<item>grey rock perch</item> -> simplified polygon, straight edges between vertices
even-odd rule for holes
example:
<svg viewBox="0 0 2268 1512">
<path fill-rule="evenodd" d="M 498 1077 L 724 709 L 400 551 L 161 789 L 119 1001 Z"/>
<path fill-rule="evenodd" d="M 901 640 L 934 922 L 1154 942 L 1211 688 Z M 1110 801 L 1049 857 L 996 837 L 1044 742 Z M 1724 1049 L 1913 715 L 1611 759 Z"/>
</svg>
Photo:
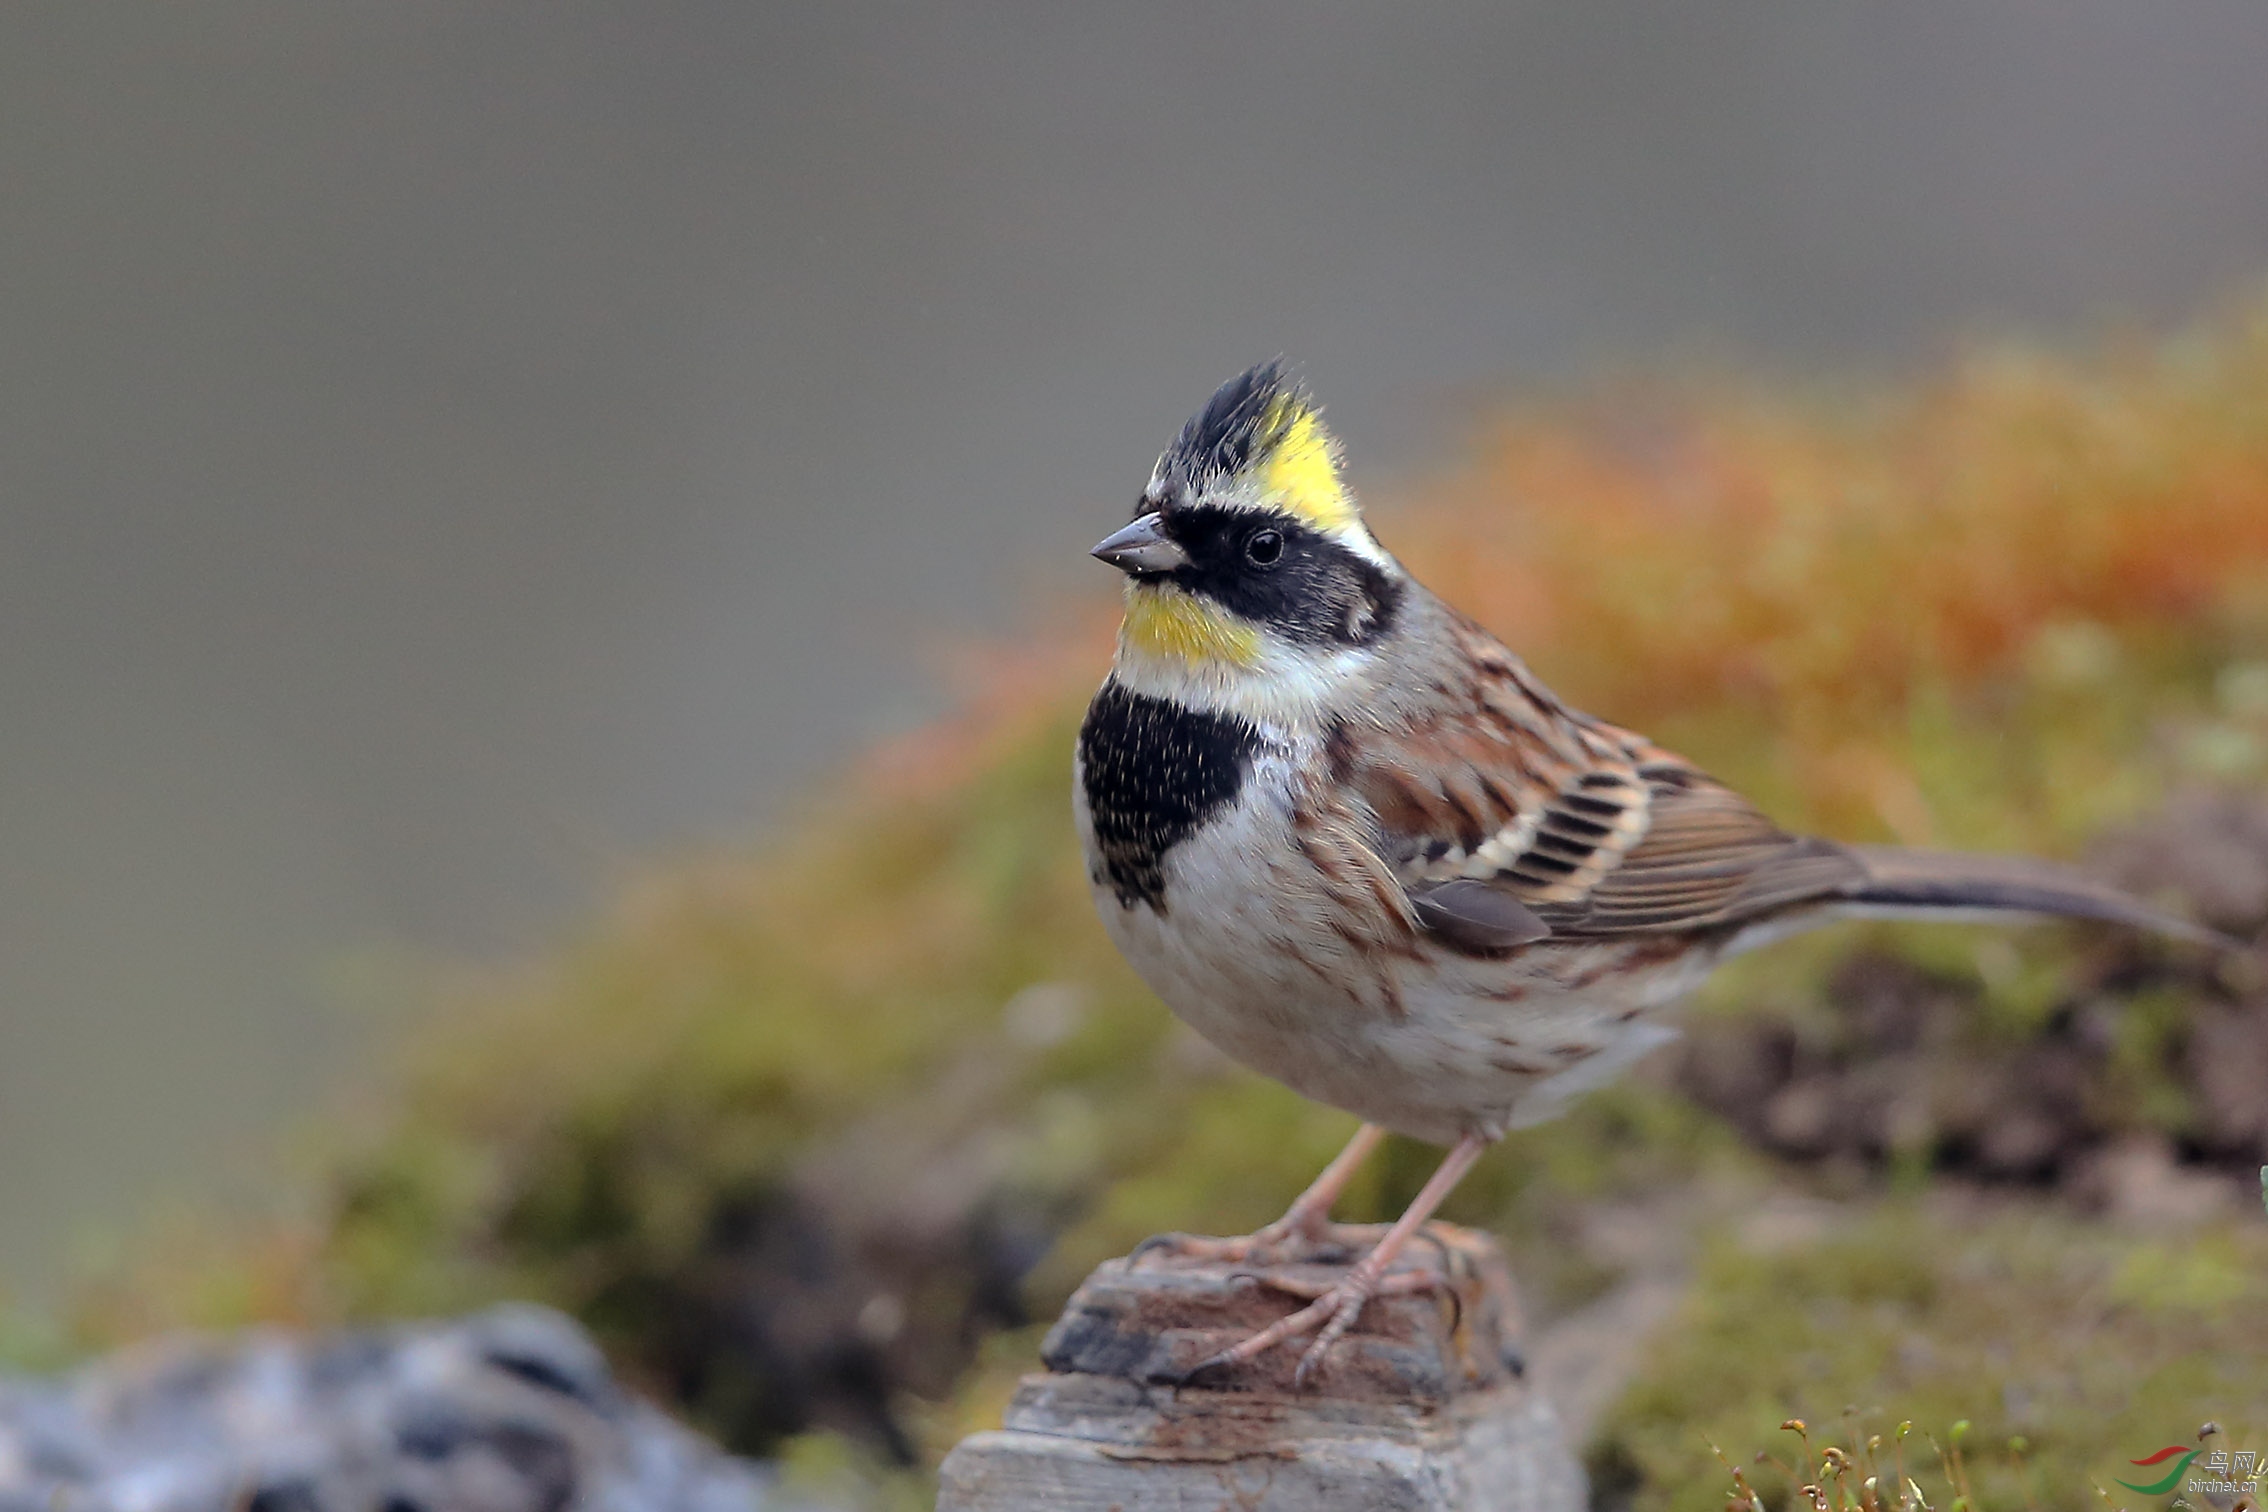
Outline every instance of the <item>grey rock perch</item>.
<svg viewBox="0 0 2268 1512">
<path fill-rule="evenodd" d="M 1105 1262 L 1078 1290 L 1042 1346 L 1046 1372 L 1025 1377 L 999 1430 L 970 1435 L 943 1464 L 938 1512 L 1189 1512 L 1217 1508 L 1250 1512 L 1582 1512 L 1586 1483 L 1547 1403 L 1523 1378 L 1516 1301 L 1500 1251 L 1485 1235 L 1433 1223 L 1395 1269 L 1433 1271 L 1442 1283 L 1432 1292 L 1374 1299 L 1307 1390 L 1291 1385 L 1299 1350 L 1289 1347 L 1235 1370 L 1208 1372 L 1190 1386 L 1172 1382 L 1191 1367 L 1304 1303 L 1255 1279 L 1254 1268 L 1153 1255 Z M 1344 1273 L 1338 1264 L 1298 1263 L 1269 1270 L 1296 1282 L 1326 1285 Z M 1341 1228 L 1350 1243 L 1381 1230 Z"/>
<path fill-rule="evenodd" d="M 593 1342 L 571 1320 L 543 1308 L 507 1305 L 464 1319 L 313 1337 L 266 1329 L 230 1338 L 177 1338 L 128 1349 L 55 1382 L 0 1375 L 0 1512 L 788 1512 L 767 1469 L 729 1456 L 619 1388 Z"/>
</svg>

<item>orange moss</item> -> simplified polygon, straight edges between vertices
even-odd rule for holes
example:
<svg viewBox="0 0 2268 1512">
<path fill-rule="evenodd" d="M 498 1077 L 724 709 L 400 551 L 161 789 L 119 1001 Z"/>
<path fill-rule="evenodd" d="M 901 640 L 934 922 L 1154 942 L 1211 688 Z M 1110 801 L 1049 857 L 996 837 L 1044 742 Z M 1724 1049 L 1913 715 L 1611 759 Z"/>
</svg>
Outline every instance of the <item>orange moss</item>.
<svg viewBox="0 0 2268 1512">
<path fill-rule="evenodd" d="M 1469 468 L 1411 494 L 1383 530 L 1419 574 L 1507 638 L 1572 698 L 1622 722 L 1673 727 L 1735 716 L 1779 733 L 1799 819 L 1847 815 L 1857 793 L 1880 824 L 1905 767 L 1905 731 L 1917 697 L 1992 698 L 2020 683 L 2041 632 L 2067 624 L 2098 625 L 2123 642 L 2234 633 L 2258 646 L 2268 594 L 2268 302 L 2203 333 L 2078 364 L 1979 352 L 1909 399 L 1830 409 L 1753 391 L 1612 392 L 1557 412 L 1515 411 L 1489 427 Z"/>
</svg>

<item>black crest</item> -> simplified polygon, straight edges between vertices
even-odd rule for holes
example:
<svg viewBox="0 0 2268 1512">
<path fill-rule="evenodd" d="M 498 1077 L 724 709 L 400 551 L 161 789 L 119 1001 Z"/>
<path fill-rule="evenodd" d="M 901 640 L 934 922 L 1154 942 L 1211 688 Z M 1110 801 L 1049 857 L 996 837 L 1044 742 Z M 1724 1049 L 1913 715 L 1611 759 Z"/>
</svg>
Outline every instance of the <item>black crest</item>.
<svg viewBox="0 0 2268 1512">
<path fill-rule="evenodd" d="M 1315 407 L 1303 386 L 1287 373 L 1280 357 L 1260 364 L 1222 385 L 1200 411 L 1188 421 L 1160 463 L 1160 474 L 1194 492 L 1208 481 L 1243 474 L 1280 442 L 1291 420 Z"/>
</svg>

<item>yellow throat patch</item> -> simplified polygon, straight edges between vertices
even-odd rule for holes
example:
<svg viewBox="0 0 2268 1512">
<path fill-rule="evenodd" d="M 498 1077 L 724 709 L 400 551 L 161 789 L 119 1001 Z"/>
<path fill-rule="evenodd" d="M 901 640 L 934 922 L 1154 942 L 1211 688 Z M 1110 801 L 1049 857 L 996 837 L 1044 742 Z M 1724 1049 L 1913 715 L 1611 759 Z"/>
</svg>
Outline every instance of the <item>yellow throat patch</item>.
<svg viewBox="0 0 2268 1512">
<path fill-rule="evenodd" d="M 1260 633 L 1217 606 L 1169 584 L 1130 583 L 1121 635 L 1127 647 L 1150 656 L 1185 663 L 1219 662 L 1243 668 L 1257 664 L 1261 655 Z"/>
<path fill-rule="evenodd" d="M 1322 531 L 1337 534 L 1357 520 L 1355 503 L 1339 477 L 1335 441 L 1314 410 L 1290 398 L 1279 399 L 1265 426 L 1279 438 L 1267 450 L 1258 481 L 1266 501 Z"/>
</svg>

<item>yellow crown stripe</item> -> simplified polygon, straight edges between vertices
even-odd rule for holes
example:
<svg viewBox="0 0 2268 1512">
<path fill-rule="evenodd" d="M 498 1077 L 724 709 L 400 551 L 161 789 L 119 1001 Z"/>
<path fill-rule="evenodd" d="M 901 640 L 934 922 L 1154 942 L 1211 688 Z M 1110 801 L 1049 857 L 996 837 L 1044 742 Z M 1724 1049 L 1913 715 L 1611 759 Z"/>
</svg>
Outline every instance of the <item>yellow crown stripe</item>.
<svg viewBox="0 0 2268 1512">
<path fill-rule="evenodd" d="M 1279 401 L 1279 412 L 1271 418 L 1270 430 L 1280 427 L 1280 438 L 1268 454 L 1260 481 L 1268 501 L 1321 530 L 1336 533 L 1356 521 L 1356 509 L 1339 476 L 1332 437 L 1315 412 L 1288 399 Z"/>
<path fill-rule="evenodd" d="M 1219 661 L 1246 668 L 1256 664 L 1262 655 L 1258 630 L 1241 623 L 1224 611 L 1177 588 L 1155 584 L 1132 585 L 1121 635 L 1130 648 L 1153 656 L 1188 663 Z"/>
</svg>

